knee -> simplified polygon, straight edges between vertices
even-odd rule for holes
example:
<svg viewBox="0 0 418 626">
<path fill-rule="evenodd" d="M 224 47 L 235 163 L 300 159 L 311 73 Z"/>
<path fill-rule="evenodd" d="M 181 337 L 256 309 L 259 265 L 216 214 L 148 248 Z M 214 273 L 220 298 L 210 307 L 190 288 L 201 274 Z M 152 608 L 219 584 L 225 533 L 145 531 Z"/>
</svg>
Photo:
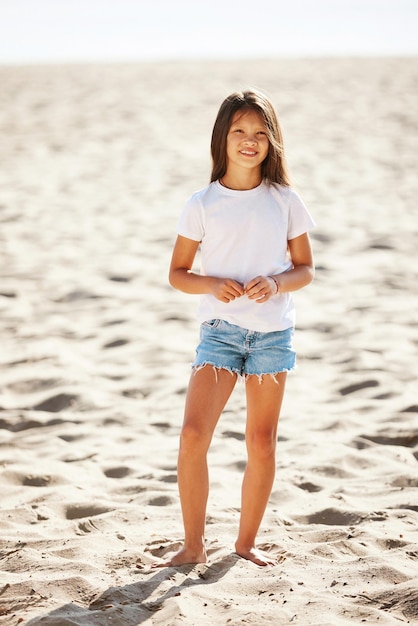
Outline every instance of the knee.
<svg viewBox="0 0 418 626">
<path fill-rule="evenodd" d="M 249 455 L 253 455 L 261 459 L 267 459 L 275 456 L 276 446 L 276 436 L 275 432 L 267 431 L 255 432 L 247 435 L 246 442 Z"/>
<path fill-rule="evenodd" d="M 180 451 L 189 454 L 194 452 L 198 452 L 200 453 L 208 448 L 210 441 L 210 437 L 197 425 L 191 423 L 187 423 L 183 425 L 180 436 Z"/>
</svg>

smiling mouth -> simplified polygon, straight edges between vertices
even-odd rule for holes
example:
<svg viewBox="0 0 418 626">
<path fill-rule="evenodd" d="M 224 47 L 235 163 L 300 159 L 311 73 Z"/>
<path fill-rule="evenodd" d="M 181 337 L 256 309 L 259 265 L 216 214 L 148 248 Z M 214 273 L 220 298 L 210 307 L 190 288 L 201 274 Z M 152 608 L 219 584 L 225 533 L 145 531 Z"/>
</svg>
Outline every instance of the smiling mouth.
<svg viewBox="0 0 418 626">
<path fill-rule="evenodd" d="M 247 156 L 254 156 L 258 153 L 255 151 L 241 150 L 240 153 Z"/>
</svg>

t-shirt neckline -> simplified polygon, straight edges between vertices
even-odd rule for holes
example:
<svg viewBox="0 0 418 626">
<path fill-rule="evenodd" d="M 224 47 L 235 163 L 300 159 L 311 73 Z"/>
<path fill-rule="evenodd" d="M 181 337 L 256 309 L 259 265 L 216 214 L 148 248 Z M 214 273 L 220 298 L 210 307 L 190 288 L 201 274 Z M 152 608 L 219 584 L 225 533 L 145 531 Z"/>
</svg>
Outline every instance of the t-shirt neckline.
<svg viewBox="0 0 418 626">
<path fill-rule="evenodd" d="M 265 182 L 263 180 L 257 187 L 247 190 L 236 190 L 226 187 L 219 182 L 217 179 L 214 183 L 218 190 L 227 195 L 244 195 L 242 194 L 250 195 L 254 195 L 260 192 L 265 186 Z"/>
</svg>

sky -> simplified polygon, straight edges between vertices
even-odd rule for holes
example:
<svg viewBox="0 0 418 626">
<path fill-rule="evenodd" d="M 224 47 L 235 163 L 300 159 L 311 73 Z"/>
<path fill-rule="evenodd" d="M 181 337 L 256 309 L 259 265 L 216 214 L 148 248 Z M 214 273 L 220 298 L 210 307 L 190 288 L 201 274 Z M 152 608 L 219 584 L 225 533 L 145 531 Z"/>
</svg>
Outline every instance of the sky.
<svg viewBox="0 0 418 626">
<path fill-rule="evenodd" d="M 320 56 L 397 56 L 418 54 L 418 0 L 143 0 L 0 0 L 0 64 L 177 60 L 190 59 L 227 59 Z"/>
</svg>

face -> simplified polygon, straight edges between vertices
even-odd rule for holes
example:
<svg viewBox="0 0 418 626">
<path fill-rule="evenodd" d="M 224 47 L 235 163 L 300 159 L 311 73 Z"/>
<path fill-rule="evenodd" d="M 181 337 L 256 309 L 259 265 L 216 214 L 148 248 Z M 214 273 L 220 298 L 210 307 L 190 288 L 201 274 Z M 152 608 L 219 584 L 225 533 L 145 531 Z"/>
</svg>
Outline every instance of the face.
<svg viewBox="0 0 418 626">
<path fill-rule="evenodd" d="M 235 112 L 227 137 L 227 144 L 226 148 L 227 156 L 227 168 L 244 168 L 248 169 L 257 168 L 261 169 L 261 165 L 267 156 L 269 149 L 269 142 L 264 121 L 261 115 L 254 110 Z"/>
</svg>

